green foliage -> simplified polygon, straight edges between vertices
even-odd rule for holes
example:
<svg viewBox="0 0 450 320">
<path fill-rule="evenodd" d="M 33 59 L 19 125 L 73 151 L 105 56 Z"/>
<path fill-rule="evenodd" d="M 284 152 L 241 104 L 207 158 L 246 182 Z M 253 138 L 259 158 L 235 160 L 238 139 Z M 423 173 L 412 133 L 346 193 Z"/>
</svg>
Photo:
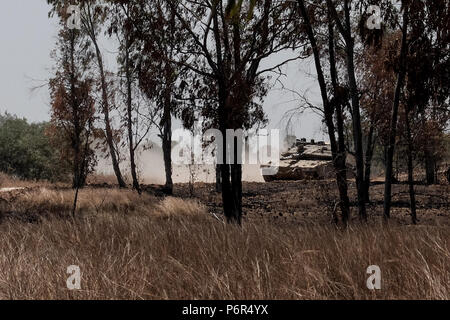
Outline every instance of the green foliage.
<svg viewBox="0 0 450 320">
<path fill-rule="evenodd" d="M 45 133 L 48 125 L 47 123 L 36 123 L 29 124 L 26 119 L 22 119 L 7 113 L 0 116 L 0 171 L 17 176 L 24 179 L 43 180 L 60 180 L 66 175 L 67 171 L 58 159 L 58 153 L 51 145 L 49 140 Z"/>
</svg>

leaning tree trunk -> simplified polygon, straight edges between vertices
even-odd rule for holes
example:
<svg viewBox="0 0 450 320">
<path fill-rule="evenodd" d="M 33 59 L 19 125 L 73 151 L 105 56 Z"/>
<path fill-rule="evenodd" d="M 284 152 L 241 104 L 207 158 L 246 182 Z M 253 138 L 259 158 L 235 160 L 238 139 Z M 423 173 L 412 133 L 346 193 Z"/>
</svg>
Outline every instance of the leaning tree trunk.
<svg viewBox="0 0 450 320">
<path fill-rule="evenodd" d="M 406 75 L 407 42 L 408 14 L 408 8 L 405 7 L 403 17 L 403 29 L 400 60 L 400 68 L 397 81 L 394 98 L 391 120 L 389 138 L 389 142 L 387 150 L 385 180 L 384 203 L 384 211 L 383 215 L 385 220 L 390 218 L 392 184 L 393 166 L 393 161 L 397 131 L 398 111 L 400 102 L 400 98 L 402 89 Z"/>
<path fill-rule="evenodd" d="M 126 188 L 127 186 L 122 176 L 120 169 L 116 150 L 114 144 L 114 139 L 110 121 L 109 108 L 109 99 L 105 73 L 102 55 L 97 40 L 95 23 L 93 20 L 93 13 L 91 10 L 91 4 L 87 1 L 87 8 L 86 17 L 82 20 L 87 30 L 88 35 L 90 38 L 95 49 L 95 53 L 98 65 L 101 84 L 102 98 L 102 111 L 104 116 L 106 139 L 109 148 L 113 169 L 117 179 L 120 188 Z"/>
<path fill-rule="evenodd" d="M 127 186 L 125 182 L 121 173 L 117 156 L 116 150 L 114 144 L 114 140 L 110 122 L 109 107 L 108 88 L 107 90 L 106 76 L 104 71 L 104 67 L 101 53 L 96 40 L 95 37 L 91 37 L 95 48 L 96 54 L 97 62 L 99 66 L 99 70 L 101 83 L 102 97 L 102 102 L 103 106 L 102 110 L 104 117 L 105 126 L 106 138 L 110 153 L 113 169 L 117 179 L 120 188 L 126 188 Z"/>
</svg>

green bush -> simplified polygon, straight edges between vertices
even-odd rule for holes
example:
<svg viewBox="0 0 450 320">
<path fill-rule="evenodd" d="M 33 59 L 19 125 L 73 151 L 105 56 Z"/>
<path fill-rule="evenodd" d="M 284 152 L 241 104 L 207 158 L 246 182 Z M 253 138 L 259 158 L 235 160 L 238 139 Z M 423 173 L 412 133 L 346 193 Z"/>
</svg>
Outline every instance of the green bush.
<svg viewBox="0 0 450 320">
<path fill-rule="evenodd" d="M 45 134 L 48 123 L 29 123 L 25 119 L 6 113 L 0 116 L 0 171 L 25 179 L 40 180 L 48 180 L 52 181 L 59 180 L 66 176 L 67 170 L 59 160 L 57 151 L 52 147 L 49 139 Z"/>
</svg>

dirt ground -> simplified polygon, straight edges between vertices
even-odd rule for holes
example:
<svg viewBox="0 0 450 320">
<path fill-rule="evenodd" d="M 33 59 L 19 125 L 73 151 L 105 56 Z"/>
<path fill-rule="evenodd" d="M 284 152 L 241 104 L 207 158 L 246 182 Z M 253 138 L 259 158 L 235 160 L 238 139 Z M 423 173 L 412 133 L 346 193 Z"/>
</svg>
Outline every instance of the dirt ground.
<svg viewBox="0 0 450 320">
<path fill-rule="evenodd" d="M 265 183 L 249 182 L 243 182 L 243 205 L 244 221 L 253 221 L 264 220 L 279 224 L 303 224 L 324 225 L 331 224 L 333 220 L 333 212 L 339 215 L 338 202 L 338 196 L 334 180 L 323 180 L 321 181 L 277 181 Z M 420 225 L 445 226 L 450 226 L 450 185 L 444 183 L 432 186 L 416 185 L 417 212 Z M 391 221 L 401 225 L 411 225 L 408 187 L 406 183 L 393 184 L 392 199 Z M 221 194 L 215 191 L 215 184 L 197 183 L 194 187 L 194 198 L 206 206 L 209 212 L 215 214 L 220 220 L 222 217 L 222 203 Z M 370 188 L 371 203 L 367 206 L 370 223 L 382 223 L 384 183 L 376 181 Z M 8 207 L 8 211 L 13 212 L 18 203 L 23 196 L 40 189 L 37 185 L 15 189 L 8 189 L 0 193 L 0 211 L 5 211 L 3 207 Z M 356 187 L 354 182 L 349 181 L 349 193 L 351 204 L 351 219 L 358 221 L 356 202 Z M 173 196 L 185 199 L 191 198 L 189 184 L 175 184 Z M 156 196 L 154 201 L 159 202 L 165 196 L 161 190 L 161 186 L 153 185 L 147 185 L 142 187 L 145 193 Z M 109 189 L 116 190 L 113 184 L 107 183 L 90 184 L 89 188 L 96 190 Z M 55 185 L 46 185 L 45 189 L 70 192 L 71 188 L 67 186 Z"/>
<path fill-rule="evenodd" d="M 243 212 L 246 220 L 261 219 L 268 219 L 277 222 L 324 224 L 332 222 L 332 215 L 336 207 L 338 197 L 335 186 L 335 182 L 331 180 L 325 181 L 277 181 L 266 183 L 243 183 Z M 450 185 L 436 185 L 432 186 L 416 185 L 417 213 L 420 224 L 433 225 L 450 225 Z M 392 212 L 392 221 L 403 225 L 410 224 L 409 197 L 408 187 L 405 183 L 393 185 Z M 215 185 L 200 183 L 195 185 L 193 196 L 209 207 L 209 211 L 221 216 L 221 195 L 215 192 Z M 377 183 L 371 186 L 370 192 L 371 196 L 371 202 L 368 206 L 368 212 L 371 222 L 376 223 L 382 221 L 384 184 Z M 355 183 L 351 182 L 349 186 L 349 193 L 352 204 L 352 218 L 357 220 L 356 194 Z M 175 195 L 184 198 L 189 197 L 189 186 L 185 184 L 177 184 L 174 191 Z"/>
</svg>

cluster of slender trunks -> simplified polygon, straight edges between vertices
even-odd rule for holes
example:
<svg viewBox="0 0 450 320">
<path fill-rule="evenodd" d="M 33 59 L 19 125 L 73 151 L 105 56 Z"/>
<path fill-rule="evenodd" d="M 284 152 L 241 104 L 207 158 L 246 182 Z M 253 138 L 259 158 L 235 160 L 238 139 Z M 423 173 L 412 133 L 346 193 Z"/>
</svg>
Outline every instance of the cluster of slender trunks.
<svg viewBox="0 0 450 320">
<path fill-rule="evenodd" d="M 346 137 L 344 131 L 344 109 L 350 110 L 352 121 L 352 133 L 356 170 L 357 204 L 359 216 L 362 221 L 367 221 L 366 204 L 370 202 L 369 192 L 370 188 L 371 164 L 374 151 L 374 123 L 371 124 L 366 139 L 366 147 L 364 151 L 360 109 L 360 98 L 355 74 L 354 51 L 354 40 L 351 33 L 350 12 L 349 2 L 344 0 L 344 18 L 339 17 L 331 1 L 327 0 L 328 14 L 328 58 L 331 83 L 327 84 L 319 47 L 304 0 L 298 0 L 300 14 L 303 18 L 306 31 L 312 50 L 323 104 L 324 118 L 328 131 L 339 196 L 339 205 L 342 223 L 347 226 L 350 216 L 350 202 L 348 194 L 347 158 Z M 216 168 L 216 190 L 222 193 L 224 214 L 228 222 L 242 224 L 242 162 L 236 157 L 239 153 L 235 148 L 233 164 L 218 164 Z M 401 92 L 404 84 L 406 73 L 408 10 L 404 9 L 403 34 L 397 83 L 394 96 L 388 144 L 386 148 L 386 171 L 384 205 L 384 216 L 387 220 L 390 216 L 393 169 L 393 159 L 397 134 L 396 130 L 397 126 Z M 92 41 L 95 47 L 101 83 L 103 108 L 106 138 L 115 175 L 121 188 L 127 187 L 120 170 L 117 151 L 115 148 L 109 113 L 108 92 L 102 57 L 93 32 Z M 223 159 L 227 158 L 227 150 L 229 146 L 239 147 L 237 141 L 228 141 L 226 129 L 240 129 L 243 124 L 229 123 L 231 109 L 228 103 L 229 94 L 225 77 L 218 75 L 219 103 L 219 125 L 223 138 Z M 173 190 L 171 152 L 172 112 L 169 92 L 164 100 L 162 136 L 162 144 L 166 176 L 165 192 L 172 194 Z M 127 41 L 126 60 L 128 135 L 133 188 L 141 192 L 136 170 L 135 147 L 133 140 L 132 115 L 132 81 L 129 69 L 129 45 Z M 348 89 L 341 87 L 336 67 L 336 43 L 335 30 L 336 26 L 344 41 L 348 83 Z M 417 223 L 414 187 L 411 128 L 408 111 L 406 114 L 406 127 L 408 139 L 408 177 L 411 202 L 411 214 L 413 222 Z M 78 186 L 82 177 L 78 175 L 75 181 Z M 427 168 L 432 166 L 431 160 L 427 160 Z M 80 168 L 75 168 L 75 172 L 80 172 Z M 427 181 L 434 178 L 427 176 Z M 334 216 L 335 221 L 338 222 L 338 217 Z"/>
</svg>

